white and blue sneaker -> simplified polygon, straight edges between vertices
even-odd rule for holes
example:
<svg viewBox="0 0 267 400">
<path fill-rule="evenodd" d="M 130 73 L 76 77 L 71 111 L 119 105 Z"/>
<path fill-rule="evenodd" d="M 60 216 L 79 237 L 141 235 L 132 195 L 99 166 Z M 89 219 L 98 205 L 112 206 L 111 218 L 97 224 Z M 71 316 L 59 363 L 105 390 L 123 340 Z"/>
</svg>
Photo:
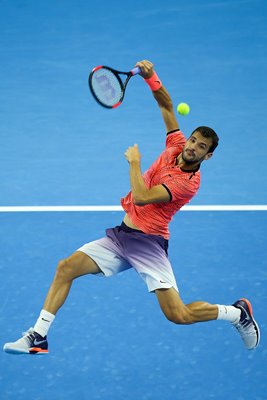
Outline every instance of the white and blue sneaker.
<svg viewBox="0 0 267 400">
<path fill-rule="evenodd" d="M 48 354 L 48 346 L 47 337 L 42 337 L 31 328 L 28 331 L 23 333 L 23 337 L 16 341 L 11 343 L 6 343 L 3 348 L 5 352 L 13 354 Z"/>
<path fill-rule="evenodd" d="M 239 322 L 233 325 L 238 331 L 243 341 L 246 348 L 250 350 L 255 349 L 258 345 L 260 341 L 260 330 L 258 325 L 253 317 L 252 307 L 250 303 L 247 299 L 243 298 L 234 303 L 233 306 L 241 310 L 241 313 Z"/>
</svg>

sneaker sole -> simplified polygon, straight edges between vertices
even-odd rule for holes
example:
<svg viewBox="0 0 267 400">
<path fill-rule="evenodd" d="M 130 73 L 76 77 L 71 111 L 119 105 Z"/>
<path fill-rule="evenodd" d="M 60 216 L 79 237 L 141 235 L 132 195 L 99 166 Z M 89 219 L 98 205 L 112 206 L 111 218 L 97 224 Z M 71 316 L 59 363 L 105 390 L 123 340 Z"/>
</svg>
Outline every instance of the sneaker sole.
<svg viewBox="0 0 267 400">
<path fill-rule="evenodd" d="M 39 348 L 31 348 L 30 350 L 29 348 L 29 353 L 32 354 L 48 354 L 48 350 L 46 350 Z"/>
<path fill-rule="evenodd" d="M 252 350 L 256 348 L 259 345 L 260 341 L 260 331 L 259 327 L 257 323 L 253 317 L 253 312 L 251 303 L 245 298 L 241 298 L 241 300 L 243 300 L 247 305 L 249 309 L 249 311 L 251 315 L 252 320 L 254 324 L 257 334 L 257 341 L 256 345 L 252 348 Z"/>
<path fill-rule="evenodd" d="M 37 355 L 48 354 L 48 350 L 45 350 L 37 348 L 32 348 L 28 350 L 23 349 L 19 349 L 3 348 L 4 352 L 11 354 L 19 355 L 26 354 L 33 354 Z"/>
</svg>

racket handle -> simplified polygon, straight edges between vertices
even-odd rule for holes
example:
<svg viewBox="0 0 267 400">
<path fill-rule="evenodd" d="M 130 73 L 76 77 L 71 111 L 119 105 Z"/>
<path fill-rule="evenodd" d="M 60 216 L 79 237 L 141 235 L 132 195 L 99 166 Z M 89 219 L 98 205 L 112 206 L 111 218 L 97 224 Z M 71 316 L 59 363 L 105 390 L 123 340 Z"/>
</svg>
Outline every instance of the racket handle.
<svg viewBox="0 0 267 400">
<path fill-rule="evenodd" d="M 138 67 L 133 68 L 131 71 L 130 71 L 133 76 L 140 73 L 141 71 L 142 70 Z"/>
</svg>

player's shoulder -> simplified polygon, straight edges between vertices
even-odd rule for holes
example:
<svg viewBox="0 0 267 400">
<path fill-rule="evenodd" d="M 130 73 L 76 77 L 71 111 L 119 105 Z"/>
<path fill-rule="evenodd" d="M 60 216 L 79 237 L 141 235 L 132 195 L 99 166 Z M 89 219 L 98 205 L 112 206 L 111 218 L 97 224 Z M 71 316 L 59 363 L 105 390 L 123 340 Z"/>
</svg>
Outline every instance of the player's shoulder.
<svg viewBox="0 0 267 400">
<path fill-rule="evenodd" d="M 184 146 L 185 142 L 186 144 L 186 139 L 184 134 L 183 133 L 180 129 L 178 129 L 171 131 L 167 132 L 166 139 L 166 147 L 180 146 Z"/>
</svg>

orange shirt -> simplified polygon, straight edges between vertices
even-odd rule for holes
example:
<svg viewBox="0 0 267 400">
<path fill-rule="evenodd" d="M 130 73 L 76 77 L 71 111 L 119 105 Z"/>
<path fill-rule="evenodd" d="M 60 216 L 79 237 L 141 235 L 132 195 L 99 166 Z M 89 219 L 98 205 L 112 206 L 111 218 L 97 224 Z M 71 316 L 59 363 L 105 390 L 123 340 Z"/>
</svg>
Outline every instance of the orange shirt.
<svg viewBox="0 0 267 400">
<path fill-rule="evenodd" d="M 200 172 L 186 172 L 181 170 L 176 164 L 176 158 L 181 153 L 186 141 L 184 134 L 178 130 L 167 135 L 166 140 L 166 148 L 152 165 L 143 175 L 144 182 L 147 188 L 161 184 L 167 189 L 171 197 L 170 202 L 148 204 L 141 206 L 136 206 L 133 202 L 132 192 L 129 192 L 125 197 L 121 199 L 121 205 L 131 220 L 139 229 L 148 234 L 160 235 L 169 240 L 170 235 L 168 225 L 175 213 L 191 199 L 196 193 L 200 185 Z"/>
</svg>

